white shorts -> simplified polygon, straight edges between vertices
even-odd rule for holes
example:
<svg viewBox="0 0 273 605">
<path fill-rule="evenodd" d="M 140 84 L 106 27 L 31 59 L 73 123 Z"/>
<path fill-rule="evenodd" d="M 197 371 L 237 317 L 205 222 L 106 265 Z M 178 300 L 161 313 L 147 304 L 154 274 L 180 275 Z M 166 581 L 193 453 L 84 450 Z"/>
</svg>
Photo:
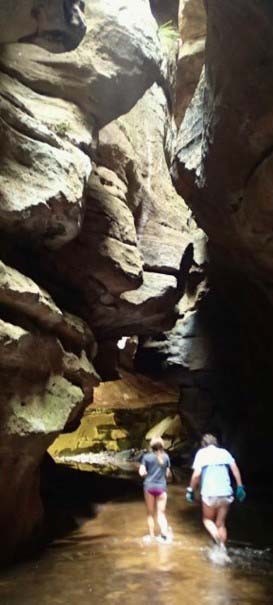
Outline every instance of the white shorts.
<svg viewBox="0 0 273 605">
<path fill-rule="evenodd" d="M 206 497 L 202 496 L 202 502 L 203 502 L 208 506 L 218 508 L 224 504 L 230 504 L 234 501 L 234 497 L 232 495 L 230 496 L 208 496 Z"/>
</svg>

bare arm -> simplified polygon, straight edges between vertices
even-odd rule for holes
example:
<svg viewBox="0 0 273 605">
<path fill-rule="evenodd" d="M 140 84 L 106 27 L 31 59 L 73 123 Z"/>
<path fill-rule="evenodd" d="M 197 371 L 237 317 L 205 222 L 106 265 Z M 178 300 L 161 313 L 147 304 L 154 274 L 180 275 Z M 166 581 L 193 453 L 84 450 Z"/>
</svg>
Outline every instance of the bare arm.
<svg viewBox="0 0 273 605">
<path fill-rule="evenodd" d="M 242 480 L 240 471 L 236 463 L 234 462 L 230 467 L 232 473 L 235 479 L 237 486 L 242 485 Z"/>
<path fill-rule="evenodd" d="M 194 470 L 192 474 L 191 480 L 190 483 L 190 487 L 192 488 L 193 492 L 197 487 L 198 486 L 201 474 L 201 471 Z"/>
<path fill-rule="evenodd" d="M 146 468 L 144 464 L 140 464 L 138 472 L 139 472 L 140 477 L 144 477 L 147 476 L 147 472 Z"/>
<path fill-rule="evenodd" d="M 172 471 L 170 467 L 167 467 L 166 470 L 166 478 L 168 482 L 171 482 L 173 479 L 173 475 Z"/>
</svg>

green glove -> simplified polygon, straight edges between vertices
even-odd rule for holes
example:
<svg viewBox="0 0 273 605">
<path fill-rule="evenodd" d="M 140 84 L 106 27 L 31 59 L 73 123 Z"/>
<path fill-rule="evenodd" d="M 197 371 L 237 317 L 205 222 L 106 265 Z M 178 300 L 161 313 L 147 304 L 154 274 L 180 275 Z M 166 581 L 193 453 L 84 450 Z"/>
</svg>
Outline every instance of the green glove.
<svg viewBox="0 0 273 605">
<path fill-rule="evenodd" d="M 242 485 L 238 485 L 236 489 L 236 498 L 239 502 L 243 502 L 245 500 L 246 496 L 246 492 L 243 486 Z"/>
<path fill-rule="evenodd" d="M 187 487 L 186 492 L 186 498 L 187 502 L 192 503 L 194 502 L 194 492 L 192 488 L 191 487 Z"/>
</svg>

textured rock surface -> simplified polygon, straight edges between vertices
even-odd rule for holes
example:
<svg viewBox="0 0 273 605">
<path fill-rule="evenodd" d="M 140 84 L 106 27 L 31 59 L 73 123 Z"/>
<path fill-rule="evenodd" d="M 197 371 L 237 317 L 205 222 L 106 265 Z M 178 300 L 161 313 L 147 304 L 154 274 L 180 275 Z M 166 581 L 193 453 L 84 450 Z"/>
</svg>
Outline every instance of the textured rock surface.
<svg viewBox="0 0 273 605">
<path fill-rule="evenodd" d="M 145 372 L 152 372 L 159 377 L 162 371 L 165 378 L 181 385 L 185 379 L 189 382 L 191 374 L 197 371 L 206 371 L 211 367 L 212 361 L 210 357 L 209 343 L 201 315 L 201 308 L 208 294 L 208 286 L 206 274 L 207 258 L 207 239 L 202 230 L 197 228 L 192 219 L 190 229 L 193 247 L 193 262 L 187 277 L 184 292 L 176 307 L 177 319 L 173 327 L 169 330 L 140 340 L 136 355 L 136 361 L 137 367 Z"/>
<path fill-rule="evenodd" d="M 203 0 L 180 0 L 179 7 L 179 29 L 181 41 L 179 48 L 177 67 L 177 75 L 176 100 L 175 115 L 178 127 L 181 124 L 186 110 L 192 98 L 197 85 L 204 62 L 205 45 L 206 37 L 206 15 Z"/>
<path fill-rule="evenodd" d="M 181 127 L 173 173 L 176 188 L 190 205 L 200 225 L 209 236 L 210 264 L 211 279 L 223 305 L 229 304 L 231 321 L 226 339 L 233 341 L 232 353 L 228 347 L 225 356 L 221 346 L 218 361 L 223 389 L 215 388 L 219 401 L 218 420 L 244 460 L 256 471 L 264 458 L 265 442 L 272 443 L 269 426 L 273 417 L 270 402 L 272 390 L 272 272 L 272 86 L 271 69 L 273 58 L 271 41 L 273 29 L 272 3 L 268 1 L 248 3 L 244 0 L 232 4 L 227 1 L 208 0 L 208 29 L 205 64 L 206 68 L 192 103 L 186 113 Z M 224 367 L 232 366 L 233 386 Z M 237 369 L 231 362 L 232 355 L 236 355 Z M 245 426 L 245 417 L 251 417 L 251 425 Z M 251 451 L 259 452 L 259 459 L 254 455 L 250 462 Z"/>
<path fill-rule="evenodd" d="M 33 90 L 44 95 L 68 100 L 80 107 L 88 118 L 97 121 L 100 127 L 128 111 L 154 81 L 162 78 L 161 66 L 162 58 L 157 32 L 157 25 L 151 14 L 148 0 L 138 0 L 133 5 L 123 0 L 117 0 L 113 3 L 109 0 L 96 0 L 86 6 L 87 32 L 81 45 L 75 51 L 55 56 L 49 52 L 31 46 L 15 45 L 6 47 L 0 62 L 4 71 L 16 76 Z"/>
<path fill-rule="evenodd" d="M 1 197 L 0 229 L 15 234 L 21 238 L 28 237 L 52 247 L 59 247 L 74 238 L 80 230 L 84 208 L 86 182 L 91 171 L 90 156 L 95 145 L 97 127 L 110 121 L 129 109 L 154 81 L 161 78 L 161 59 L 156 24 L 149 10 L 149 3 L 145 0 L 139 0 L 137 10 L 120 0 L 113 5 L 109 0 L 99 0 L 87 6 L 88 31 L 79 49 L 56 57 L 45 50 L 22 44 L 5 45 L 0 59 L 1 81 L 1 127 L 0 131 L 1 153 L 0 192 Z"/>
<path fill-rule="evenodd" d="M 0 411 L 1 423 L 0 436 L 3 465 L 0 484 L 0 491 L 3 495 L 0 507 L 0 526 L 3 546 L 1 561 L 13 557 L 16 550 L 24 548 L 26 542 L 33 538 L 37 538 L 42 517 L 42 508 L 39 496 L 39 465 L 45 451 L 58 432 L 70 427 L 75 427 L 77 419 L 83 408 L 92 396 L 92 389 L 99 381 L 90 359 L 94 353 L 94 341 L 89 328 L 80 320 L 62 312 L 55 304 L 48 293 L 37 286 L 32 280 L 0 262 L 0 295 L 1 315 L 0 326 L 0 376 L 1 382 Z M 18 502 L 20 502 L 20 515 L 18 515 Z"/>
<path fill-rule="evenodd" d="M 229 260 L 254 278 L 272 280 L 272 262 L 271 239 L 272 222 L 271 203 L 271 170 L 272 112 L 271 103 L 272 87 L 270 66 L 272 59 L 270 41 L 272 34 L 272 8 L 270 2 L 255 2 L 250 5 L 242 0 L 234 6 L 225 1 L 220 5 L 212 1 L 208 3 L 209 12 L 206 63 L 205 96 L 199 106 L 193 105 L 191 115 L 195 122 L 200 109 L 205 117 L 201 134 L 202 142 L 194 162 L 188 167 L 189 147 L 183 135 L 178 148 L 176 167 L 177 171 L 176 183 L 179 190 L 190 203 L 201 224 L 224 257 L 228 250 Z M 255 37 L 255 43 L 250 43 L 254 29 L 259 27 L 261 35 Z M 259 98 L 252 93 L 256 87 L 260 90 Z M 194 169 L 201 163 L 196 179 Z M 245 73 L 246 77 L 242 81 L 240 73 Z M 241 32 L 235 37 L 235 31 Z M 234 42 L 230 44 L 231 35 Z M 182 135 L 186 129 L 182 127 Z"/>
<path fill-rule="evenodd" d="M 103 383 L 94 390 L 94 403 L 86 408 L 80 427 L 74 433 L 67 435 L 60 435 L 52 445 L 49 451 L 53 457 L 76 456 L 81 453 L 90 453 L 108 451 L 117 452 L 133 448 L 140 449 L 147 446 L 150 436 L 149 431 L 153 431 L 162 436 L 166 439 L 168 448 L 172 448 L 180 443 L 184 433 L 178 413 L 178 389 L 137 374 L 133 375 L 122 372 L 122 379 Z"/>
<path fill-rule="evenodd" d="M 191 264 L 191 241 L 186 224 L 187 211 L 172 186 L 168 170 L 175 132 L 170 113 L 170 94 L 155 21 L 152 16 L 148 0 L 129 3 L 124 1 L 96 0 L 86 6 L 87 34 L 77 50 L 56 56 L 49 52 L 72 48 L 82 25 L 68 20 L 77 16 L 77 2 L 39 2 L 39 10 L 31 14 L 32 2 L 14 3 L 14 16 L 18 18 L 1 42 L 17 41 L 21 44 L 5 44 L 1 50 L 0 134 L 1 150 L 0 181 L 0 307 L 1 445 L 6 466 L 1 490 L 9 474 L 10 485 L 5 502 L 0 507 L 0 526 L 3 537 L 3 556 L 8 557 L 37 531 L 42 512 L 38 494 L 39 466 L 43 453 L 58 432 L 75 429 L 98 378 L 92 364 L 96 351 L 94 339 L 87 325 L 69 311 L 85 318 L 100 338 L 112 339 L 112 348 L 116 348 L 116 338 L 124 333 L 147 332 L 170 327 L 175 315 L 174 306 L 183 291 L 185 276 Z M 21 494 L 21 520 L 16 518 L 15 493 Z M 116 443 L 122 434 L 118 426 L 110 436 Z M 36 20 L 39 24 L 39 36 L 31 37 L 37 31 Z M 19 21 L 22 27 L 21 36 L 17 35 Z M 69 11 L 64 14 L 57 12 L 64 7 Z M 58 39 L 53 34 L 54 19 Z M 48 48 L 38 48 L 22 40 Z"/>
<path fill-rule="evenodd" d="M 53 52 L 61 52 L 71 50 L 78 46 L 84 36 L 86 29 L 83 13 L 84 3 L 82 0 L 43 0 L 40 2 L 33 0 L 13 0 L 8 2 L 1 0 L 0 5 L 0 21 L 2 25 L 0 37 L 0 44 L 14 42 L 27 42 L 41 46 Z"/>
<path fill-rule="evenodd" d="M 75 288 L 80 290 L 86 302 L 86 316 L 100 337 L 107 338 L 168 328 L 174 320 L 174 306 L 183 291 L 185 277 L 191 263 L 192 249 L 192 236 L 187 225 L 188 210 L 174 190 L 169 174 L 168 163 L 171 153 L 171 134 L 175 132 L 164 91 L 155 83 L 129 113 L 101 129 L 97 165 L 89 181 L 87 193 L 86 212 L 82 230 L 78 238 L 59 252 L 51 255 L 49 261 L 57 273 Z"/>
</svg>

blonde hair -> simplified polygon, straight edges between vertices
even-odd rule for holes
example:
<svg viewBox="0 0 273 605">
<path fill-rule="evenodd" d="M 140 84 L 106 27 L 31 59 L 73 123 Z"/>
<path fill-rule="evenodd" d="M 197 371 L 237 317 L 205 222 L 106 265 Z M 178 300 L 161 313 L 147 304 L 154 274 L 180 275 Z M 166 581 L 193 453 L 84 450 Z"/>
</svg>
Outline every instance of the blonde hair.
<svg viewBox="0 0 273 605">
<path fill-rule="evenodd" d="M 151 448 L 154 453 L 156 454 L 159 464 L 162 466 L 164 462 L 163 456 L 164 448 L 164 442 L 162 438 L 160 437 L 154 437 L 151 439 L 150 446 Z"/>
<path fill-rule="evenodd" d="M 218 441 L 215 435 L 208 433 L 202 436 L 201 445 L 202 447 L 206 447 L 210 445 L 218 445 Z"/>
</svg>

